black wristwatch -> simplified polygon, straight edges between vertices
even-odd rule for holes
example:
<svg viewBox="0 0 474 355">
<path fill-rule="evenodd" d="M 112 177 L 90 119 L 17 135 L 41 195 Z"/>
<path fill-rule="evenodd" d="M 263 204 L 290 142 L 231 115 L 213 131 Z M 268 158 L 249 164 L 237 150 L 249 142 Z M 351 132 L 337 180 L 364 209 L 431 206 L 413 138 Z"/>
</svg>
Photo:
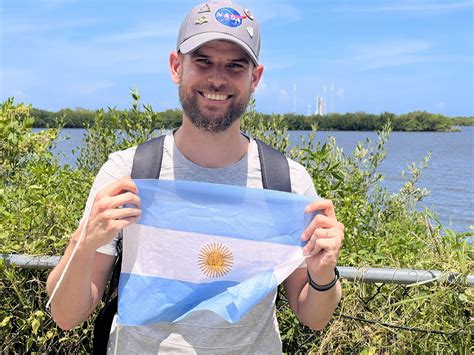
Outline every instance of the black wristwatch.
<svg viewBox="0 0 474 355">
<path fill-rule="evenodd" d="M 329 283 L 325 285 L 319 285 L 313 281 L 310 275 L 309 271 L 307 271 L 308 278 L 308 282 L 310 286 L 314 289 L 318 291 L 326 291 L 330 289 L 336 284 L 338 279 L 339 279 L 339 272 L 336 266 L 334 270 L 335 274 L 335 278 Z"/>
</svg>

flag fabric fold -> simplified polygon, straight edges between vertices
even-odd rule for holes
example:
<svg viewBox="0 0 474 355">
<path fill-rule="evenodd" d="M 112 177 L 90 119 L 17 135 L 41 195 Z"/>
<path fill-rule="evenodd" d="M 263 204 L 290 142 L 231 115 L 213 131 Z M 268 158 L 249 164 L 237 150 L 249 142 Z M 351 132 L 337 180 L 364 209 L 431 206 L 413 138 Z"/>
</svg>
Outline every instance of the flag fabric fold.
<svg viewBox="0 0 474 355">
<path fill-rule="evenodd" d="M 122 268 L 119 285 L 118 324 L 135 326 L 163 322 L 176 322 L 191 312 L 201 310 L 213 311 L 229 322 L 235 323 L 272 291 L 303 262 L 301 234 L 314 215 L 303 213 L 305 207 L 314 198 L 282 192 L 226 185 L 174 180 L 144 180 L 136 179 L 141 201 L 142 216 L 138 222 L 124 229 Z"/>
</svg>

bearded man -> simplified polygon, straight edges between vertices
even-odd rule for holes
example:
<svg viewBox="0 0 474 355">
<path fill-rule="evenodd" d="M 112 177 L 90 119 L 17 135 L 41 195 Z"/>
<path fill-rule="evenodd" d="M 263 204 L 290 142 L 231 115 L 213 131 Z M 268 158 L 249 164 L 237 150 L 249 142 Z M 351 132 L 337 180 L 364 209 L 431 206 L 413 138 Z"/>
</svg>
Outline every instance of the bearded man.
<svg viewBox="0 0 474 355">
<path fill-rule="evenodd" d="M 176 51 L 170 52 L 169 63 L 172 81 L 178 85 L 180 101 L 183 109 L 182 126 L 164 137 L 160 179 L 194 181 L 262 188 L 262 179 L 259 153 L 255 140 L 240 132 L 240 119 L 261 79 L 265 67 L 259 62 L 260 32 L 256 18 L 248 9 L 228 1 L 197 5 L 184 19 L 179 32 Z M 61 328 L 70 329 L 85 321 L 97 306 L 103 294 L 116 258 L 116 243 L 118 232 L 141 218 L 140 201 L 135 183 L 129 178 L 136 149 L 132 148 L 113 153 L 99 171 L 87 201 L 85 215 L 90 214 L 84 236 L 51 303 L 52 317 Z M 112 325 L 108 347 L 108 353 L 143 353 L 270 354 L 281 353 L 282 349 L 275 311 L 276 289 L 252 309 L 237 323 L 229 323 L 214 313 L 207 311 L 197 311 L 174 323 L 159 323 L 146 326 L 123 326 L 118 337 L 116 324 Z M 292 193 L 314 197 L 315 201 L 308 205 L 305 212 L 320 211 L 303 233 L 302 240 L 308 241 L 303 251 L 310 256 L 304 265 L 293 272 L 283 283 L 290 306 L 300 321 L 313 329 L 321 329 L 327 324 L 341 298 L 341 289 L 335 270 L 343 235 L 343 225 L 337 221 L 331 200 L 318 199 L 311 177 L 301 165 L 288 159 Z M 51 294 L 76 246 L 85 221 L 82 221 L 58 265 L 52 272 L 48 280 L 48 290 Z"/>
</svg>

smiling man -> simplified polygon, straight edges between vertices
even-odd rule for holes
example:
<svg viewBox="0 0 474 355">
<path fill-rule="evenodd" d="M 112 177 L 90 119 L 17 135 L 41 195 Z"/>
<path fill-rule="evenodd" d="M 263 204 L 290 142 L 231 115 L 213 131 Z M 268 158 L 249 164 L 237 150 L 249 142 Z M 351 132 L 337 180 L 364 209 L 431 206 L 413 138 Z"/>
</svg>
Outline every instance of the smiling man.
<svg viewBox="0 0 474 355">
<path fill-rule="evenodd" d="M 170 54 L 169 63 L 172 81 L 178 85 L 180 102 L 183 108 L 183 121 L 179 129 L 165 136 L 159 179 L 198 181 L 258 188 L 263 188 L 260 154 L 256 141 L 240 132 L 240 119 L 263 74 L 263 65 L 259 63 L 260 33 L 258 24 L 253 14 L 247 9 L 227 1 L 197 5 L 183 21 L 178 35 L 177 50 Z M 131 175 L 136 146 L 124 151 L 113 153 L 97 175 L 86 205 L 85 217 L 73 235 L 63 258 L 48 279 L 48 293 L 52 293 L 75 247 L 77 250 L 51 303 L 52 317 L 61 328 L 69 329 L 86 320 L 97 306 L 103 294 L 117 255 L 116 246 L 119 231 L 137 221 L 141 214 L 136 185 L 127 177 Z M 108 353 L 141 353 L 270 354 L 281 353 L 281 342 L 275 312 L 276 289 L 236 323 L 229 323 L 214 313 L 207 311 L 197 311 L 174 323 L 160 323 L 144 326 L 112 326 L 108 343 Z M 288 159 L 292 193 L 314 197 L 315 202 L 308 205 L 305 212 L 320 211 L 301 236 L 307 242 L 303 252 L 309 255 L 304 266 L 297 269 L 284 282 L 285 291 L 292 309 L 300 321 L 314 329 L 321 329 L 327 324 L 342 296 L 336 266 L 343 237 L 343 225 L 337 221 L 331 200 L 316 199 L 316 192 L 311 178 L 301 165 Z M 79 243 L 82 227 L 86 237 Z"/>
<path fill-rule="evenodd" d="M 212 133 L 218 133 L 227 130 L 244 112 L 248 104 L 251 93 L 255 90 L 264 68 L 260 66 L 254 71 L 252 70 L 254 65 L 250 60 L 249 56 L 242 52 L 241 48 L 230 42 L 220 41 L 212 41 L 200 47 L 188 55 L 172 53 L 170 59 L 170 64 L 172 69 L 173 79 L 179 86 L 179 97 L 184 111 L 192 124 L 196 127 Z M 186 68 L 184 73 L 181 67 Z M 198 107 L 200 101 L 202 108 Z"/>
</svg>

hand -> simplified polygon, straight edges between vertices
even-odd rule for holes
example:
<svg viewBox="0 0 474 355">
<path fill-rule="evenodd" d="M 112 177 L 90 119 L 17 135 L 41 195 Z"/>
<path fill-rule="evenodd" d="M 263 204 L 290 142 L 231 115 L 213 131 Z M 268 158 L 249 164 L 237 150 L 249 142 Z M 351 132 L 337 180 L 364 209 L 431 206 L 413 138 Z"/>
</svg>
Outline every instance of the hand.
<svg viewBox="0 0 474 355">
<path fill-rule="evenodd" d="M 129 178 L 122 178 L 104 186 L 96 195 L 87 226 L 87 229 L 85 241 L 86 245 L 96 249 L 101 246 L 108 244 L 117 234 L 120 230 L 129 225 L 134 223 L 139 219 L 141 214 L 139 197 L 137 196 L 138 190 L 134 182 Z M 136 207 L 121 207 L 126 204 L 132 205 Z"/>
<path fill-rule="evenodd" d="M 344 225 L 337 221 L 334 206 L 331 200 L 325 199 L 319 199 L 309 204 L 305 209 L 305 213 L 320 211 L 321 213 L 316 215 L 312 221 L 303 233 L 301 239 L 308 242 L 303 249 L 304 255 L 312 255 L 305 260 L 312 279 L 319 285 L 324 285 L 330 283 L 334 278 L 334 269 L 337 263 L 338 258 L 341 245 L 344 238 Z"/>
</svg>

